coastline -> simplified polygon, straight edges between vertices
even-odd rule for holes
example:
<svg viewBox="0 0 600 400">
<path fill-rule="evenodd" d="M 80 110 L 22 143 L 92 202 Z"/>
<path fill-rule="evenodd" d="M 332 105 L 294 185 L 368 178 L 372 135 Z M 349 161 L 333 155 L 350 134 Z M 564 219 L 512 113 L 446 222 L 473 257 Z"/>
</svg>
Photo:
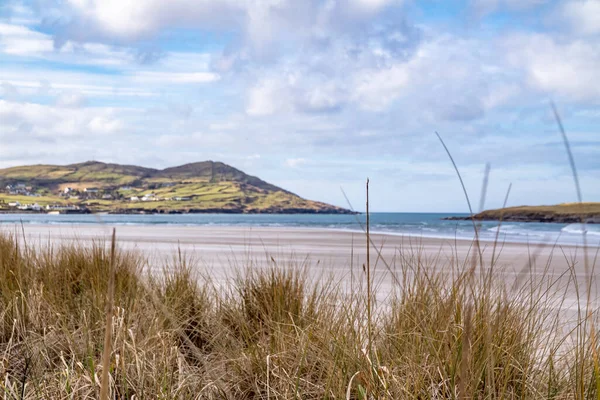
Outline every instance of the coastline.
<svg viewBox="0 0 600 400">
<path fill-rule="evenodd" d="M 185 214 L 125 214 L 97 213 L 89 214 L 15 213 L 7 215 L 7 219 L 0 219 L 0 226 L 18 225 L 55 226 L 72 226 L 91 227 L 97 225 L 106 225 L 118 227 L 135 226 L 141 229 L 154 226 L 192 228 L 206 228 L 265 229 L 307 230 L 364 235 L 364 229 L 360 229 L 365 220 L 348 215 L 320 214 L 242 214 L 203 213 L 196 216 Z M 412 213 L 400 213 L 401 218 L 390 223 L 386 213 L 376 213 L 371 215 L 371 235 L 456 242 L 472 242 L 474 238 L 471 220 L 466 221 L 461 225 L 447 224 L 443 226 L 436 226 L 434 221 L 416 223 L 413 221 L 425 221 L 429 216 L 419 216 L 411 221 L 404 216 Z M 503 221 L 498 225 L 482 225 L 479 229 L 479 242 L 492 245 L 496 241 L 503 244 L 529 245 L 533 246 L 555 244 L 571 247 L 583 245 L 580 226 L 559 226 L 565 224 L 551 224 L 554 228 L 547 230 L 538 230 L 543 224 L 538 224 L 530 230 L 510 225 L 510 221 Z M 588 246 L 592 248 L 600 247 L 600 230 L 588 226 Z M 450 217 L 439 217 L 439 221 L 447 221 Z"/>
<path fill-rule="evenodd" d="M 168 215 L 191 214 L 229 214 L 252 215 L 298 215 L 302 214 L 311 215 L 359 215 L 363 213 L 349 210 L 340 211 L 324 210 L 293 209 L 283 210 L 273 210 L 269 209 L 259 210 L 223 209 L 176 209 L 167 211 L 158 209 L 145 210 L 143 209 L 120 209 L 112 211 L 100 209 L 97 210 L 83 209 L 75 211 L 62 211 L 58 212 L 50 211 L 18 210 L 0 210 L 0 214 L 28 214 L 51 215 L 59 214 L 62 215 L 104 215 L 108 214 L 113 215 Z"/>
</svg>

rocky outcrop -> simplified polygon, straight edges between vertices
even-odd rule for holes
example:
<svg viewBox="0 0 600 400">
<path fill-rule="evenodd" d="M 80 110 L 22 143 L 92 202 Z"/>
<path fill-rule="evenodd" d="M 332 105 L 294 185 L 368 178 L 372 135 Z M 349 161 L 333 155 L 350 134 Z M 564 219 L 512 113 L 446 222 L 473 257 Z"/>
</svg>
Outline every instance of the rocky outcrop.
<svg viewBox="0 0 600 400">
<path fill-rule="evenodd" d="M 337 207 L 331 206 L 320 208 L 305 208 L 283 207 L 272 207 L 261 209 L 250 209 L 240 206 L 241 207 L 217 208 L 200 208 L 170 209 L 167 210 L 163 209 L 122 208 L 108 211 L 109 214 L 198 214 L 212 214 L 216 213 L 225 214 L 342 214 L 349 215 L 358 214 L 357 212 Z"/>
</svg>

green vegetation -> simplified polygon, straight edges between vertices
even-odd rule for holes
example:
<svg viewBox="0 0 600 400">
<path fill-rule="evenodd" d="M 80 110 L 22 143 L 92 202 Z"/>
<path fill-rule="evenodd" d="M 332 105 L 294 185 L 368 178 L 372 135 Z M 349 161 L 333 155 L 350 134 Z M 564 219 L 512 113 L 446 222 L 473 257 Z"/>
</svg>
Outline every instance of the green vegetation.
<svg viewBox="0 0 600 400">
<path fill-rule="evenodd" d="M 548 206 L 527 206 L 509 207 L 501 209 L 489 210 L 484 211 L 473 216 L 477 220 L 499 220 L 529 222 L 548 222 L 571 223 L 585 222 L 590 223 L 600 223 L 600 203 L 596 202 L 589 202 L 587 203 L 566 203 Z M 451 219 L 471 219 L 471 217 L 452 217 Z"/>
<path fill-rule="evenodd" d="M 577 213 L 584 214 L 600 214 L 600 203 L 596 202 L 589 202 L 585 203 L 564 203 L 556 205 L 546 206 L 528 206 L 508 207 L 502 210 L 506 212 L 544 212 L 553 213 L 558 215 L 567 214 L 573 214 Z"/>
<path fill-rule="evenodd" d="M 596 316 L 562 333 L 554 305 L 561 304 L 562 289 L 549 276 L 528 275 L 516 288 L 503 287 L 489 275 L 488 267 L 470 259 L 450 261 L 450 274 L 438 265 L 427 264 L 417 249 L 402 249 L 393 273 L 395 290 L 389 301 L 373 305 L 372 319 L 367 319 L 367 300 L 375 295 L 365 289 L 362 269 L 355 277 L 353 287 L 344 289 L 331 279 L 310 280 L 303 264 L 278 265 L 271 257 L 264 264 L 251 260 L 230 281 L 215 283 L 181 255 L 164 266 L 164 272 L 145 275 L 147 265 L 142 254 L 117 252 L 114 261 L 103 242 L 92 246 L 67 245 L 59 248 L 33 249 L 7 235 L 0 236 L 0 391 L 6 399 L 96 398 L 108 381 L 111 398 L 207 399 L 306 398 L 320 399 L 489 398 L 595 399 L 599 395 Z M 109 345 L 103 345 L 106 331 Z"/>
<path fill-rule="evenodd" d="M 42 197 L 24 196 L 13 189 L 6 189 L 0 196 L 5 203 L 17 201 L 23 204 L 71 204 L 92 212 L 157 212 L 161 213 L 178 212 L 214 212 L 223 211 L 241 213 L 274 213 L 297 212 L 348 213 L 345 209 L 305 199 L 220 162 L 206 161 L 160 170 L 131 166 L 93 162 L 63 166 L 39 165 L 9 168 L 0 171 L 0 187 L 20 185 L 32 188 L 30 194 L 44 195 Z M 148 201 L 133 201 L 132 196 L 140 199 L 145 195 L 152 196 Z M 98 189 L 97 193 L 85 192 L 86 187 Z M 69 193 L 64 193 L 67 188 L 74 189 Z M 103 199 L 104 194 L 111 199 Z"/>
</svg>

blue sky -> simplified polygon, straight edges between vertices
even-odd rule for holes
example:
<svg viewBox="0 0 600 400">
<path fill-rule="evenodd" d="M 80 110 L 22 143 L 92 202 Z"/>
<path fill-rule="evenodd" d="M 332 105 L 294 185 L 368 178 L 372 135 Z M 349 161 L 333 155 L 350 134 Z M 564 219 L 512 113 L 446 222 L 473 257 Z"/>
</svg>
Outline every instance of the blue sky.
<svg viewBox="0 0 600 400">
<path fill-rule="evenodd" d="M 513 184 L 509 205 L 573 202 L 576 198 L 566 155 L 549 104 L 552 99 L 560 110 L 579 170 L 585 201 L 600 201 L 600 1 L 496 0 L 303 0 L 0 0 L 0 167 L 39 163 L 61 164 L 94 160 L 141 165 L 160 168 L 209 159 L 223 161 L 305 197 L 345 206 L 342 187 L 356 209 L 363 210 L 365 178 L 371 179 L 371 204 L 375 211 L 466 211 L 466 203 L 451 165 L 434 133 L 438 130 L 451 150 L 473 199 L 478 199 L 486 162 L 492 166 L 486 207 L 500 207 L 509 183 Z"/>
</svg>

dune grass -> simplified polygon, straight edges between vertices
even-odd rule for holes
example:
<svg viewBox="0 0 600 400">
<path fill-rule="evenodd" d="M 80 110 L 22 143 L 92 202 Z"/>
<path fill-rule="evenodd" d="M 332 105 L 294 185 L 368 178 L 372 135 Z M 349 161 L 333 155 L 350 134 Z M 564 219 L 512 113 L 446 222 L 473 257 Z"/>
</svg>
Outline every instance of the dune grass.
<svg viewBox="0 0 600 400">
<path fill-rule="evenodd" d="M 490 275 L 490 265 L 480 265 L 477 257 L 469 260 L 453 260 L 443 271 L 422 257 L 418 249 L 400 249 L 399 266 L 394 272 L 396 286 L 388 303 L 370 301 L 364 276 L 356 276 L 355 287 L 343 289 L 333 278 L 316 280 L 309 276 L 307 264 L 279 266 L 272 262 L 260 268 L 239 268 L 236 275 L 218 285 L 181 254 L 165 263 L 162 273 L 146 274 L 147 263 L 142 254 L 116 251 L 112 262 L 110 243 L 29 248 L 24 241 L 6 234 L 0 236 L 0 397 L 7 399 L 99 398 L 103 385 L 111 398 L 126 399 L 222 398 L 235 399 L 291 399 L 508 398 L 593 399 L 600 395 L 595 331 L 589 329 L 596 312 L 582 312 L 572 332 L 559 330 L 560 318 L 555 306 L 560 306 L 564 288 L 544 276 L 528 275 L 512 288 Z M 108 356 L 102 362 L 109 336 Z M 371 303 L 371 319 L 366 317 Z"/>
</svg>

